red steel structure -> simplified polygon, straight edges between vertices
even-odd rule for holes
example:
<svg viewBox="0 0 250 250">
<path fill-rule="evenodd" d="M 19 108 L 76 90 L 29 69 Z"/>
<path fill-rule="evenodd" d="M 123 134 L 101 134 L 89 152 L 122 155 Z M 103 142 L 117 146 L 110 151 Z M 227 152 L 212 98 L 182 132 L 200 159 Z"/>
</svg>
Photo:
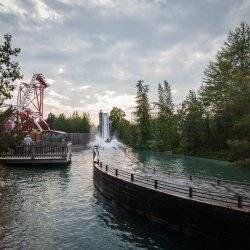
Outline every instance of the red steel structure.
<svg viewBox="0 0 250 250">
<path fill-rule="evenodd" d="M 8 120 L 5 125 L 6 129 L 10 130 L 15 129 L 23 131 L 30 131 L 34 128 L 38 128 L 41 131 L 45 130 L 49 130 L 49 128 L 43 117 L 43 110 L 44 90 L 49 86 L 44 77 L 42 73 L 34 74 L 30 82 L 26 83 L 24 82 L 20 84 L 18 94 L 17 101 L 17 105 L 13 108 L 15 108 L 11 116 Z"/>
</svg>

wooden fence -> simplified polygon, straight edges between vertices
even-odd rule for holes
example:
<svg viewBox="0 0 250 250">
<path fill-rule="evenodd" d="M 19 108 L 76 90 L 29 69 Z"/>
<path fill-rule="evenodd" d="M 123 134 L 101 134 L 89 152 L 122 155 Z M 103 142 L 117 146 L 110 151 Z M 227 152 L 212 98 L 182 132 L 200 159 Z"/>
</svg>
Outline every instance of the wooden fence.
<svg viewBox="0 0 250 250">
<path fill-rule="evenodd" d="M 95 136 L 95 134 L 93 133 L 67 133 L 67 141 L 73 142 L 71 143 L 74 145 L 86 145 L 92 140 L 94 140 Z"/>
</svg>

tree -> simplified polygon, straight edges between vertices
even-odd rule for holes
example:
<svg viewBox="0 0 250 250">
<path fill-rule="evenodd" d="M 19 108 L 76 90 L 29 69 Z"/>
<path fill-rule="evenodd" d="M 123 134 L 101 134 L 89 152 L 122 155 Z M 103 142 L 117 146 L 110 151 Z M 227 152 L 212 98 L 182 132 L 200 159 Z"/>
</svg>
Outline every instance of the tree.
<svg viewBox="0 0 250 250">
<path fill-rule="evenodd" d="M 205 75 L 200 92 L 201 99 L 206 108 L 206 110 L 210 112 L 212 121 L 211 131 L 213 135 L 213 139 L 218 147 L 224 149 L 228 149 L 230 146 L 232 150 L 238 149 L 236 151 L 240 156 L 247 155 L 243 152 L 246 152 L 245 147 L 242 153 L 239 151 L 241 143 L 245 145 L 250 145 L 249 137 L 248 135 L 242 136 L 239 132 L 239 128 L 245 131 L 244 126 L 248 126 L 247 124 L 250 113 L 250 31 L 249 24 L 242 22 L 234 31 L 230 31 L 227 40 L 221 50 L 218 51 L 215 61 L 210 62 L 204 73 Z M 237 147 L 233 146 L 237 144 Z"/>
<path fill-rule="evenodd" d="M 193 91 L 189 91 L 189 93 L 185 100 L 183 102 L 180 109 L 179 110 L 179 114 L 181 134 L 182 139 L 181 141 L 181 145 L 183 149 L 190 152 L 204 147 L 206 144 L 205 128 L 206 128 L 205 124 L 204 111 L 202 104 L 202 103 L 197 97 L 195 92 Z"/>
<path fill-rule="evenodd" d="M 151 137 L 150 124 L 150 110 L 148 94 L 149 93 L 149 89 L 148 85 L 144 84 L 143 80 L 139 80 L 136 86 L 137 90 L 136 103 L 136 110 L 135 115 L 136 113 L 136 119 L 138 124 L 140 136 L 139 144 L 143 147 L 146 147 L 148 142 L 149 141 Z"/>
<path fill-rule="evenodd" d="M 47 118 L 46 121 L 50 128 L 50 129 L 54 130 L 56 125 L 55 126 L 56 121 L 56 117 L 53 113 L 49 113 Z"/>
<path fill-rule="evenodd" d="M 125 117 L 125 113 L 122 109 L 115 107 L 113 107 L 110 113 L 111 127 L 111 131 L 113 134 L 119 130 L 121 126 L 121 125 L 124 121 Z"/>
<path fill-rule="evenodd" d="M 5 100 L 11 98 L 13 89 L 14 90 L 15 86 L 14 82 L 22 77 L 20 73 L 20 68 L 18 63 L 12 59 L 13 56 L 17 57 L 20 52 L 20 48 L 12 48 L 11 43 L 12 36 L 9 34 L 4 35 L 4 43 L 0 47 L 0 108 Z M 12 108 L 8 108 L 6 111 L 0 112 L 0 151 L 4 151 L 13 146 L 17 144 L 21 141 L 23 137 L 22 133 L 16 132 L 18 131 L 13 131 L 6 133 L 4 126 L 5 122 L 14 110 Z"/>
<path fill-rule="evenodd" d="M 173 102 L 171 89 L 170 84 L 166 81 L 164 81 L 162 86 L 160 83 L 158 86 L 158 107 L 159 111 L 158 112 L 158 116 L 155 122 L 155 130 L 154 128 L 155 139 L 158 143 L 155 143 L 155 147 L 161 150 L 172 150 L 178 146 L 178 140 L 179 142 L 177 130 L 176 117 L 174 113 L 174 106 Z"/>
<path fill-rule="evenodd" d="M 81 115 L 76 111 L 75 111 L 68 117 L 67 117 L 63 114 L 59 114 L 59 116 L 58 117 L 51 113 L 49 114 L 47 119 L 46 120 L 51 129 L 58 130 L 70 133 L 87 133 L 90 131 L 91 125 L 89 116 L 86 112 Z"/>
<path fill-rule="evenodd" d="M 18 62 L 14 61 L 12 57 L 17 57 L 21 50 L 20 48 L 12 48 L 11 42 L 12 38 L 13 37 L 9 34 L 5 34 L 4 37 L 4 41 L 3 45 L 0 46 L 0 104 L 1 106 L 6 99 L 10 99 L 12 96 L 12 91 L 14 90 L 15 86 L 14 82 L 17 80 L 22 78 L 22 76 L 20 73 L 20 68 Z"/>
<path fill-rule="evenodd" d="M 158 87 L 158 98 L 159 116 L 162 117 L 169 117 L 173 115 L 174 107 L 172 96 L 171 88 L 169 83 L 165 80 L 163 83 L 163 85 L 159 84 Z"/>
<path fill-rule="evenodd" d="M 200 93 L 203 103 L 208 107 L 216 111 L 219 107 L 223 107 L 226 103 L 230 103 L 234 104 L 238 102 L 244 102 L 249 99 L 250 67 L 250 30 L 249 25 L 243 22 L 240 26 L 233 31 L 230 31 L 228 38 L 221 50 L 217 53 L 215 62 L 210 62 L 204 73 L 203 85 L 201 88 Z M 245 110 L 244 107 L 241 112 Z"/>
</svg>

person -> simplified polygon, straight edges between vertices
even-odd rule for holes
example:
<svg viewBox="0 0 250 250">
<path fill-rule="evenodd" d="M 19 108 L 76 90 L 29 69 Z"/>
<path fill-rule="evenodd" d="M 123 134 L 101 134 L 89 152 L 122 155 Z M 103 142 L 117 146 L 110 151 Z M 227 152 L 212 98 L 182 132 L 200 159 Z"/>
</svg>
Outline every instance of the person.
<svg viewBox="0 0 250 250">
<path fill-rule="evenodd" d="M 23 141 L 25 145 L 32 145 L 33 143 L 33 141 L 30 135 L 29 134 L 25 136 Z"/>
</svg>

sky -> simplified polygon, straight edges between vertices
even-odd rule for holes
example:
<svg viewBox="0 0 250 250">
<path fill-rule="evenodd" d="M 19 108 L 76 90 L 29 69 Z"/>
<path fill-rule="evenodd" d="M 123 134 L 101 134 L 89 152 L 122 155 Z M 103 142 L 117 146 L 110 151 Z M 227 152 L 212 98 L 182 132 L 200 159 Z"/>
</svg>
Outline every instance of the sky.
<svg viewBox="0 0 250 250">
<path fill-rule="evenodd" d="M 5 33 L 11 33 L 13 37 L 13 46 L 21 48 L 21 52 L 17 59 L 20 64 L 24 80 L 29 81 L 34 73 L 43 73 L 50 85 L 45 94 L 45 116 L 50 112 L 57 114 L 62 113 L 68 115 L 76 110 L 80 112 L 88 112 L 93 122 L 97 123 L 99 110 L 110 111 L 114 105 L 121 108 L 129 115 L 133 109 L 136 91 L 135 86 L 138 80 L 143 79 L 150 87 L 150 101 L 157 101 L 157 85 L 167 79 L 171 85 L 174 99 L 176 105 L 183 100 L 190 89 L 197 90 L 202 83 L 203 72 L 209 61 L 214 60 L 217 51 L 223 44 L 227 37 L 229 31 L 235 28 L 243 21 L 250 23 L 250 0 L 120 0 L 0 0 L 0 19 L 1 43 Z"/>
</svg>

